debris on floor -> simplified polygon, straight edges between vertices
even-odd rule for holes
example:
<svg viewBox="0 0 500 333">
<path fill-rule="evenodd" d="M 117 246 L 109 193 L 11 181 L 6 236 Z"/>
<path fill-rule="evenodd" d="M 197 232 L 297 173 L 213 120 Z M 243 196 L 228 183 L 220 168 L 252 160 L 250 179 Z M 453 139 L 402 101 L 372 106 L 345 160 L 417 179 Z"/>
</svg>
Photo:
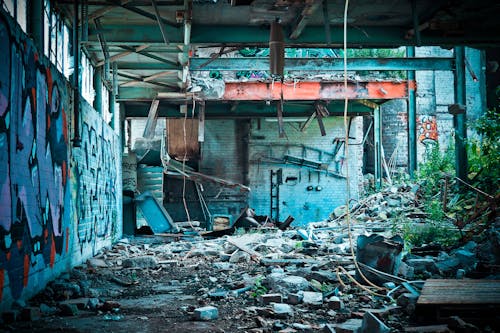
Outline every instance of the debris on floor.
<svg viewBox="0 0 500 333">
<path fill-rule="evenodd" d="M 286 229 L 261 225 L 256 228 L 236 229 L 234 233 L 215 236 L 159 234 L 124 239 L 50 283 L 39 295 L 3 314 L 2 320 L 6 331 L 27 332 L 41 329 L 80 332 L 90 332 L 107 327 L 115 331 L 125 330 L 146 332 L 168 327 L 177 332 L 422 332 L 481 331 L 492 332 L 498 329 L 499 302 L 487 302 L 489 319 L 481 316 L 482 304 L 473 302 L 498 293 L 498 258 L 493 250 L 488 258 L 478 253 L 480 249 L 498 246 L 500 222 L 498 218 L 484 235 L 457 248 L 431 247 L 407 251 L 403 240 L 395 231 L 391 217 L 401 213 L 418 219 L 422 214 L 415 203 L 415 196 L 410 187 L 400 187 L 372 195 L 351 208 L 350 228 L 346 223 L 346 209 L 335 209 L 331 220 L 295 227 L 287 225 Z M 450 297 L 463 295 L 464 303 L 477 310 L 472 317 L 467 311 L 449 312 L 444 319 L 434 315 L 432 322 L 418 320 L 422 309 L 436 312 L 443 314 L 449 304 L 429 301 L 440 297 L 445 291 Z"/>
</svg>

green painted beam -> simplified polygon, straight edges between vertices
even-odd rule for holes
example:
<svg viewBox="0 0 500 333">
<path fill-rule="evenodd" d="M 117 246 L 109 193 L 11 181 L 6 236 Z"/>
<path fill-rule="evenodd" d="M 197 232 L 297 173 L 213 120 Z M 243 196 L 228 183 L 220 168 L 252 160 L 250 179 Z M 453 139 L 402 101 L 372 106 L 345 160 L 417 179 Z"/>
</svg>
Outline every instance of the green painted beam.
<svg viewBox="0 0 500 333">
<path fill-rule="evenodd" d="M 466 111 L 465 113 L 455 114 L 453 115 L 453 119 L 455 134 L 455 144 L 456 176 L 463 180 L 467 180 L 468 164 L 466 146 L 467 135 L 466 122 Z M 457 66 L 455 73 L 455 100 L 457 104 L 466 106 L 466 89 L 465 66 L 465 51 L 463 46 L 459 46 L 454 48 Z"/>
<path fill-rule="evenodd" d="M 410 177 L 414 177 L 417 166 L 417 146 L 416 115 L 416 74 L 414 70 L 408 70 L 408 98 L 407 102 L 408 106 L 408 115 L 407 119 L 408 125 L 408 169 Z M 410 46 L 406 49 L 408 57 L 415 57 L 415 47 Z"/>
<path fill-rule="evenodd" d="M 206 118 L 230 118 L 253 117 L 276 117 L 276 104 L 274 103 L 267 105 L 263 102 L 259 103 L 244 102 L 235 104 L 231 103 L 213 103 L 207 102 L 205 108 L 205 114 Z M 298 104 L 285 102 L 283 115 L 285 117 L 306 117 L 315 111 L 313 103 Z M 128 102 L 123 103 L 126 117 L 147 117 L 150 105 L 150 102 Z M 161 100 L 157 111 L 159 117 L 174 117 L 172 118 L 185 117 L 180 112 L 179 105 L 166 102 Z M 366 115 L 371 113 L 372 109 L 358 103 L 350 103 L 349 115 Z M 343 112 L 343 103 L 337 102 L 328 104 L 328 109 L 331 116 L 341 116 Z M 194 114 L 198 114 L 199 107 L 197 106 Z"/>
<path fill-rule="evenodd" d="M 269 39 L 269 30 L 268 26 L 192 25 L 191 42 L 195 44 L 257 45 L 268 45 Z M 408 28 L 395 26 L 390 27 L 365 26 L 348 28 L 348 47 L 362 46 L 367 47 L 390 47 L 409 46 L 414 44 L 414 40 L 405 38 Z M 99 31 L 92 28 L 89 32 L 89 41 L 95 41 L 99 32 L 104 33 L 107 41 L 113 42 L 143 44 L 150 43 L 159 43 L 163 41 L 157 25 L 108 25 Z M 478 46 L 495 45 L 500 42 L 500 35 L 492 30 L 479 31 L 467 28 L 462 35 L 445 36 L 440 34 L 421 34 L 421 45 L 435 45 L 450 46 L 461 45 Z M 286 47 L 320 46 L 325 47 L 325 35 L 324 26 L 307 26 L 299 37 L 295 40 L 285 38 Z M 343 42 L 343 33 L 339 26 L 332 26 L 330 30 L 331 40 L 331 47 L 341 46 Z M 183 29 L 167 26 L 166 29 L 171 43 L 183 43 Z"/>
<path fill-rule="evenodd" d="M 454 69 L 454 58 L 416 58 L 351 58 L 347 60 L 348 70 L 442 70 L 450 71 Z M 216 59 L 204 58 L 190 58 L 190 71 L 216 71 L 214 70 L 240 71 L 246 70 L 251 71 L 269 71 L 269 58 L 220 58 Z M 290 71 L 339 71 L 343 70 L 343 58 L 285 58 L 285 70 Z"/>
<path fill-rule="evenodd" d="M 118 69 L 127 70 L 181 70 L 180 66 L 176 65 L 172 63 L 158 62 L 134 62 L 126 61 L 122 62 L 118 61 L 116 62 Z"/>
<path fill-rule="evenodd" d="M 383 176 L 382 167 L 382 125 L 381 108 L 377 106 L 374 110 L 374 148 L 375 152 L 374 156 L 375 178 L 375 185 L 376 189 L 380 189 L 382 186 L 382 174 Z"/>
</svg>

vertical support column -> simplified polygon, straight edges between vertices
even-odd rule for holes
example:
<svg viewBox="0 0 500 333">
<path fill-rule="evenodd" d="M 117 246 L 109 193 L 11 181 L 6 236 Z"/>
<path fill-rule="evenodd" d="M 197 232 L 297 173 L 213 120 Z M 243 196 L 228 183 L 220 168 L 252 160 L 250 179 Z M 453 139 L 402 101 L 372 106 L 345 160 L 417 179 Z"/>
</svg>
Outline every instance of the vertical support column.
<svg viewBox="0 0 500 333">
<path fill-rule="evenodd" d="M 79 23 L 79 12 L 78 1 L 74 1 L 74 5 L 73 12 L 74 10 L 73 25 L 73 41 L 72 39 L 73 53 L 73 108 L 74 124 L 73 147 L 81 147 L 80 126 L 80 88 L 81 84 L 80 65 L 80 56 Z"/>
<path fill-rule="evenodd" d="M 380 189 L 382 185 L 382 160 L 381 137 L 382 139 L 381 131 L 382 127 L 381 126 L 381 111 L 380 106 L 374 107 L 374 141 L 375 159 L 374 163 L 375 171 L 375 185 L 376 189 Z"/>
<path fill-rule="evenodd" d="M 465 180 L 467 179 L 467 173 L 468 165 L 466 149 L 466 136 L 467 138 L 466 129 L 466 92 L 465 69 L 465 50 L 463 46 L 458 46 L 454 48 L 456 65 L 455 76 L 455 101 L 461 108 L 462 106 L 464 111 L 453 115 L 454 128 L 455 132 L 455 150 L 456 170 L 456 174 L 458 178 Z"/>
<path fill-rule="evenodd" d="M 103 114 L 102 99 L 102 66 L 98 66 L 100 67 L 95 68 L 94 75 L 94 80 L 93 85 L 94 83 L 95 98 L 93 104 L 94 108 L 98 113 L 102 115 Z"/>
<path fill-rule="evenodd" d="M 44 23 L 43 0 L 33 0 L 28 2 L 28 29 L 29 33 L 33 39 L 37 49 L 42 54 L 44 50 Z M 14 7 L 15 11 L 17 11 L 17 7 Z"/>
<path fill-rule="evenodd" d="M 408 115 L 407 119 L 408 137 L 408 171 L 411 178 L 413 178 L 417 167 L 417 144 L 416 121 L 416 78 L 415 71 L 413 70 L 407 72 L 408 76 Z M 415 46 L 410 46 L 406 48 L 406 53 L 407 57 L 415 57 Z"/>
<path fill-rule="evenodd" d="M 118 110 L 116 107 L 116 96 L 118 92 L 117 77 L 117 63 L 115 62 L 113 63 L 112 80 L 112 88 L 111 95 L 109 101 L 110 105 L 109 109 L 112 115 L 111 127 L 117 131 L 119 131 L 119 125 L 120 119 Z"/>
</svg>

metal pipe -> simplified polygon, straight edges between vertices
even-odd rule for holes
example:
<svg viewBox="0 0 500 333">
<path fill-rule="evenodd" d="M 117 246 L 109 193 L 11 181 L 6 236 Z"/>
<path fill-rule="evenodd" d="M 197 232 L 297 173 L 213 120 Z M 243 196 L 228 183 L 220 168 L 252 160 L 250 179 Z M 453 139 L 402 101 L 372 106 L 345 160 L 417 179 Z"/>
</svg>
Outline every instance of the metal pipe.
<svg viewBox="0 0 500 333">
<path fill-rule="evenodd" d="M 116 96 L 118 93 L 117 72 L 117 63 L 115 62 L 113 63 L 112 82 L 112 89 L 109 104 L 110 102 L 110 109 L 112 116 L 111 127 L 116 130 L 119 130 L 119 125 L 120 117 L 116 108 Z"/>
<path fill-rule="evenodd" d="M 381 141 L 382 137 L 381 132 L 381 109 L 377 106 L 374 110 L 374 143 L 375 155 L 374 153 L 375 158 L 374 162 L 375 172 L 375 185 L 376 189 L 380 189 L 382 186 L 382 156 Z"/>
<path fill-rule="evenodd" d="M 74 132 L 72 141 L 73 143 L 73 147 L 81 147 L 80 126 L 80 73 L 79 69 L 80 63 L 80 56 L 79 33 L 79 27 L 78 23 L 79 19 L 79 9 L 78 5 L 79 1 L 75 0 L 73 9 L 74 13 L 73 24 L 73 88 L 73 105 L 74 127 Z"/>
<path fill-rule="evenodd" d="M 417 149 L 416 116 L 416 74 L 414 70 L 407 71 L 408 79 L 408 98 L 407 102 L 408 106 L 408 115 L 407 119 L 408 133 L 408 171 L 412 179 L 417 168 Z M 414 58 L 415 54 L 415 46 L 410 46 L 406 48 L 406 56 Z"/>
<path fill-rule="evenodd" d="M 467 136 L 466 125 L 466 110 L 465 112 L 453 115 L 455 135 L 455 149 L 456 171 L 456 176 L 461 179 L 467 179 L 468 161 L 467 162 L 466 141 Z M 455 100 L 457 104 L 466 107 L 466 90 L 465 67 L 465 50 L 463 46 L 458 46 L 454 48 L 456 62 L 455 79 Z"/>
<path fill-rule="evenodd" d="M 43 0 L 34 0 L 29 2 L 28 1 L 29 7 L 29 30 L 31 35 L 38 50 L 43 54 L 44 46 L 44 39 L 43 6 Z"/>
<path fill-rule="evenodd" d="M 415 41 L 417 46 L 421 46 L 421 38 L 420 31 L 418 14 L 417 9 L 417 0 L 412 0 L 411 3 L 412 10 L 413 26 Z"/>
</svg>

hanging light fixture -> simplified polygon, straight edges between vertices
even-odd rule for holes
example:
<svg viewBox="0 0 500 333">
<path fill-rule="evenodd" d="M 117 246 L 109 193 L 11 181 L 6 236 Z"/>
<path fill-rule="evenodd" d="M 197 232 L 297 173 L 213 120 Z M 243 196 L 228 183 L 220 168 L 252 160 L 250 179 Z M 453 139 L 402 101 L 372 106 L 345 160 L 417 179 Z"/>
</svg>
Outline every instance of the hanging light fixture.
<svg viewBox="0 0 500 333">
<path fill-rule="evenodd" d="M 284 69 L 284 36 L 282 27 L 277 20 L 271 23 L 270 34 L 269 46 L 270 52 L 270 69 L 271 75 L 275 75 L 283 77 Z"/>
</svg>

